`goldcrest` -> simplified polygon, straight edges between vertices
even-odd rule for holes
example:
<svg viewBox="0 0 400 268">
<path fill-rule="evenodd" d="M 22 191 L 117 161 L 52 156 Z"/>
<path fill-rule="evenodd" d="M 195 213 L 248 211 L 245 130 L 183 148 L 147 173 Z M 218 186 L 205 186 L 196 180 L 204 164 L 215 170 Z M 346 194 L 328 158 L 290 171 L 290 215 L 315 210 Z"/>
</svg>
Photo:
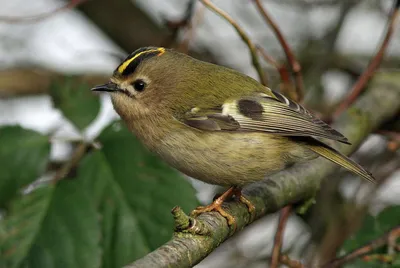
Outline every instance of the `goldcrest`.
<svg viewBox="0 0 400 268">
<path fill-rule="evenodd" d="M 261 180 L 295 163 L 309 160 L 321 156 L 343 167 L 369 181 L 374 182 L 372 175 L 355 162 L 316 138 L 323 138 L 345 143 L 350 143 L 344 136 L 313 115 L 300 105 L 243 74 L 234 70 L 195 59 L 187 55 L 171 50 L 158 47 L 146 47 L 137 50 L 131 54 L 116 68 L 109 83 L 93 88 L 94 91 L 106 91 L 110 93 L 114 108 L 132 132 L 148 149 L 157 154 L 173 167 L 187 175 L 207 183 L 231 187 L 231 194 L 240 195 L 240 190 L 244 185 Z M 215 210 L 222 211 L 217 203 L 196 212 Z M 247 203 L 250 210 L 252 204 Z"/>
</svg>

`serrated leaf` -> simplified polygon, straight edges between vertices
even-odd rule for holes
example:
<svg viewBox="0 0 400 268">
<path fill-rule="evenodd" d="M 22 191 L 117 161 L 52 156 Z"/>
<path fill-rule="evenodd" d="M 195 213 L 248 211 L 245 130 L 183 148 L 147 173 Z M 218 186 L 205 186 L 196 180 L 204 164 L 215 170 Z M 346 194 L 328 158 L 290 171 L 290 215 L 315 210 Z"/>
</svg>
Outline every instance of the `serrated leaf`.
<svg viewBox="0 0 400 268">
<path fill-rule="evenodd" d="M 53 82 L 53 83 L 50 89 L 50 93 L 55 107 L 61 110 L 65 117 L 69 119 L 79 130 L 82 130 L 90 124 L 94 120 L 98 113 L 100 108 L 100 102 L 99 97 L 94 94 L 90 91 L 90 85 L 77 77 L 63 77 Z"/>
<path fill-rule="evenodd" d="M 53 188 L 52 186 L 48 186 L 37 189 L 31 193 L 17 198 L 11 202 L 4 220 L 0 221 L 0 267 L 5 267 L 9 268 L 18 267 L 29 251 L 40 229 L 42 221 L 45 216 L 52 196 Z"/>
<path fill-rule="evenodd" d="M 86 157 L 78 170 L 79 179 L 85 182 L 87 194 L 93 195 L 93 199 L 102 215 L 102 244 L 104 252 L 103 259 L 103 267 L 120 267 L 142 256 L 161 245 L 172 237 L 173 229 L 173 218 L 170 212 L 173 207 L 177 205 L 188 211 L 194 208 L 198 203 L 195 196 L 195 191 L 187 180 L 175 170 L 168 166 L 158 158 L 147 151 L 126 128 L 119 123 L 115 123 L 103 131 L 99 138 L 102 145 L 102 149 Z"/>
<path fill-rule="evenodd" d="M 24 129 L 18 126 L 8 126 L 0 128 L 0 140 L 1 144 L 0 149 L 0 207 L 4 207 L 9 200 L 14 197 L 19 190 L 35 180 L 44 172 L 49 159 L 50 149 L 50 145 L 47 137 L 33 131 Z"/>
<path fill-rule="evenodd" d="M 86 193 L 82 186 L 82 181 L 76 180 L 66 180 L 57 184 L 39 232 L 24 262 L 23 266 L 33 268 L 51 267 L 64 268 L 93 268 L 100 267 L 101 262 L 100 231 L 97 212 L 90 197 Z"/>
</svg>

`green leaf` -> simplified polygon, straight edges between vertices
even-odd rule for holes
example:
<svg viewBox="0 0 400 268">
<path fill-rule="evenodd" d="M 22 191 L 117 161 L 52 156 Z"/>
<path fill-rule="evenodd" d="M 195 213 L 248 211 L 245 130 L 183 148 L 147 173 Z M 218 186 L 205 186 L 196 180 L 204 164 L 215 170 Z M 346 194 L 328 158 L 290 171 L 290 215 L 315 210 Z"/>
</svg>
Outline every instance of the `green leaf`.
<svg viewBox="0 0 400 268">
<path fill-rule="evenodd" d="M 49 267 L 60 268 L 90 268 L 100 267 L 101 261 L 100 234 L 99 220 L 96 209 L 92 204 L 92 201 L 83 188 L 81 180 L 66 180 L 58 183 L 52 195 L 52 198 L 39 232 L 24 262 L 23 266 L 33 268 Z"/>
<path fill-rule="evenodd" d="M 40 229 L 42 221 L 46 214 L 48 206 L 52 197 L 53 187 L 49 186 L 47 187 L 40 188 L 29 194 L 19 197 L 11 202 L 8 211 L 4 220 L 0 221 L 0 267 L 8 267 L 6 268 L 18 267 L 21 262 L 26 256 L 30 249 Z"/>
<path fill-rule="evenodd" d="M 173 218 L 169 211 L 178 204 L 188 212 L 197 205 L 194 188 L 179 173 L 148 152 L 134 137 L 128 130 L 116 123 L 106 129 L 99 138 L 103 146 L 101 150 L 89 152 L 80 162 L 76 171 L 77 176 L 72 179 L 66 179 L 53 186 L 47 186 L 34 190 L 31 194 L 19 196 L 11 202 L 5 215 L 0 221 L 0 267 L 25 267 L 34 268 L 38 267 L 71 268 L 120 267 L 144 255 L 167 241 L 173 235 Z"/>
<path fill-rule="evenodd" d="M 101 214 L 102 239 L 101 244 L 104 253 L 102 263 L 104 267 L 120 267 L 132 260 L 141 257 L 151 250 L 146 241 L 145 235 L 139 225 L 138 220 L 139 215 L 131 208 L 126 200 L 125 193 L 114 176 L 107 160 L 104 156 L 102 152 L 98 151 L 89 155 L 82 161 L 81 166 L 78 171 L 79 179 L 83 181 L 85 185 L 82 188 L 86 190 L 87 195 L 91 195 L 91 200 Z"/>
<path fill-rule="evenodd" d="M 79 179 L 85 182 L 86 195 L 92 195 L 95 203 L 102 215 L 102 244 L 104 252 L 103 259 L 103 267 L 120 267 L 142 256 L 160 246 L 172 237 L 173 231 L 173 218 L 170 212 L 173 207 L 178 205 L 188 212 L 198 204 L 194 190 L 189 182 L 175 170 L 168 166 L 157 157 L 149 153 L 129 131 L 118 122 L 103 131 L 99 138 L 102 145 L 102 149 L 87 156 L 82 163 L 78 171 Z"/>
<path fill-rule="evenodd" d="M 350 251 L 360 247 L 384 234 L 399 223 L 400 215 L 400 206 L 392 206 L 386 208 L 382 211 L 376 216 L 367 215 L 365 218 L 361 227 L 355 235 L 345 241 L 343 248 L 346 253 L 350 252 Z"/>
<path fill-rule="evenodd" d="M 50 89 L 50 93 L 56 108 L 60 109 L 67 118 L 80 130 L 82 130 L 90 124 L 94 120 L 98 113 L 100 108 L 100 102 L 99 97 L 94 94 L 90 91 L 90 87 L 88 83 L 76 77 L 63 77 L 53 82 L 53 84 Z"/>
<path fill-rule="evenodd" d="M 8 126 L 0 128 L 0 142 L 1 140 L 0 152 L 0 207 L 4 207 L 8 201 L 14 197 L 21 188 L 36 180 L 45 170 L 49 159 L 50 149 L 50 145 L 47 137 L 33 131 L 24 129 L 18 126 Z"/>
<path fill-rule="evenodd" d="M 342 255 L 348 254 L 352 251 L 361 247 L 375 239 L 376 239 L 388 232 L 392 228 L 398 225 L 400 217 L 400 206 L 392 206 L 386 208 L 382 211 L 376 216 L 367 215 L 365 218 L 361 227 L 353 236 L 346 240 L 342 247 L 341 254 Z M 357 260 L 352 264 L 347 265 L 346 267 L 361 267 L 356 264 L 362 263 L 364 265 L 362 267 L 393 267 L 392 264 L 384 264 L 377 261 L 365 262 L 361 260 Z M 372 254 L 387 254 L 386 246 L 369 253 Z"/>
<path fill-rule="evenodd" d="M 83 181 L 76 180 L 70 181 L 66 180 L 58 183 L 57 186 L 47 186 L 35 190 L 30 194 L 22 196 L 12 202 L 9 211 L 6 215 L 4 220 L 0 221 L 0 267 L 22 267 L 39 268 L 43 267 L 80 268 L 100 267 L 101 257 L 100 236 L 101 232 L 97 210 L 91 199 L 83 188 Z"/>
<path fill-rule="evenodd" d="M 399 268 L 400 266 L 400 253 L 397 253 L 394 257 L 393 264 L 392 262 L 393 267 L 397 267 Z"/>
</svg>

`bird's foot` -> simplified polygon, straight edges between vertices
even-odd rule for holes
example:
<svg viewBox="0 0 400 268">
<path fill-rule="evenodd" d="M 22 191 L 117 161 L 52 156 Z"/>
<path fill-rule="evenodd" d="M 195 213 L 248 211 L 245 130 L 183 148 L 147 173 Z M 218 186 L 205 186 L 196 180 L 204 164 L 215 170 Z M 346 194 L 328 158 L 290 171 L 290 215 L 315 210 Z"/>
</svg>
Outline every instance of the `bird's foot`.
<svg viewBox="0 0 400 268">
<path fill-rule="evenodd" d="M 234 190 L 234 194 L 236 198 L 237 198 L 243 203 L 247 206 L 249 214 L 250 214 L 250 219 L 251 223 L 254 219 L 255 217 L 255 207 L 252 203 L 251 201 L 244 197 L 241 191 L 243 189 L 239 188 L 235 188 Z"/>
<path fill-rule="evenodd" d="M 195 217 L 201 214 L 202 213 L 208 212 L 215 211 L 221 214 L 226 219 L 229 226 L 233 225 L 235 229 L 236 227 L 236 222 L 233 216 L 224 210 L 221 206 L 223 202 L 234 194 L 234 187 L 231 187 L 224 193 L 216 199 L 210 205 L 197 207 L 196 209 L 191 212 L 191 216 Z"/>
</svg>

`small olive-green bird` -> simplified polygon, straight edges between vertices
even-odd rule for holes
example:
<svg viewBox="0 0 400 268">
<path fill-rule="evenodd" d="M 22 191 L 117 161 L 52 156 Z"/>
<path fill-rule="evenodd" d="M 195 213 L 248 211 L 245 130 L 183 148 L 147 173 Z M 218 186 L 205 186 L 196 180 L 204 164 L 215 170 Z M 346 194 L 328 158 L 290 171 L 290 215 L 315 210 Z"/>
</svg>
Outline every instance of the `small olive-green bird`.
<svg viewBox="0 0 400 268">
<path fill-rule="evenodd" d="M 172 166 L 187 175 L 207 183 L 231 187 L 228 191 L 210 205 L 196 210 L 195 214 L 207 211 L 216 210 L 226 217 L 229 223 L 233 223 L 233 218 L 222 210 L 220 206 L 224 199 L 234 194 L 247 204 L 251 211 L 254 207 L 240 193 L 241 186 L 261 180 L 267 176 L 280 171 L 289 165 L 321 156 L 341 166 L 370 181 L 374 181 L 372 175 L 355 162 L 315 138 L 324 138 L 346 143 L 350 143 L 344 136 L 314 116 L 303 107 L 245 75 L 231 69 L 197 60 L 189 56 L 168 49 L 153 47 L 146 47 L 137 50 L 128 56 L 115 70 L 109 83 L 93 88 L 94 91 L 106 91 L 110 93 L 114 108 L 130 129 L 142 143 Z"/>
</svg>

